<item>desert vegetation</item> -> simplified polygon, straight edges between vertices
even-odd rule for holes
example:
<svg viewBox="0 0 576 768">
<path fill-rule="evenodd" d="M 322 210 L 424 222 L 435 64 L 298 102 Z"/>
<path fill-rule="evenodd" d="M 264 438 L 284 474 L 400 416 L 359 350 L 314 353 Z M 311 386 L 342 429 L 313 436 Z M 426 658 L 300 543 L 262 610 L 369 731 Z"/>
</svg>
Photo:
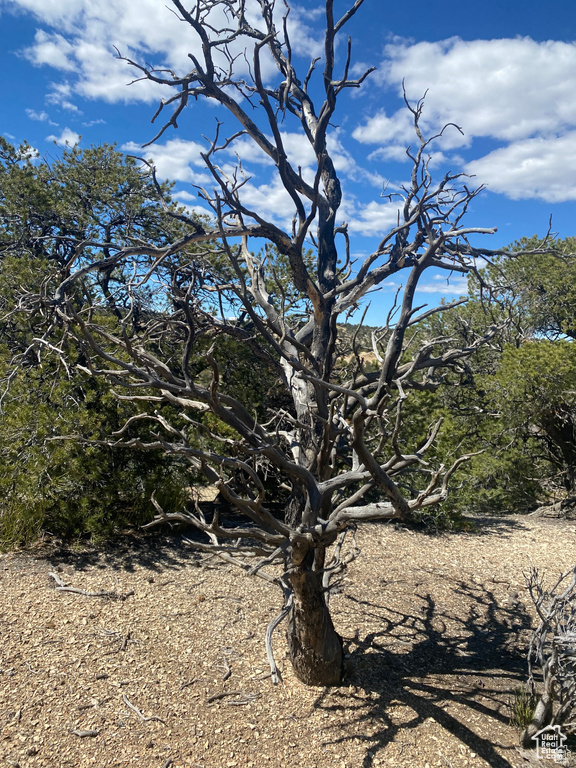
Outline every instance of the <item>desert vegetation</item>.
<svg viewBox="0 0 576 768">
<path fill-rule="evenodd" d="M 391 196 L 398 202 L 396 225 L 383 231 L 376 250 L 355 260 L 348 226 L 340 218 L 343 190 L 330 138 L 344 92 L 369 86 L 372 68 L 354 75 L 352 42 L 337 44 L 349 22 L 362 9 L 360 0 L 338 17 L 332 0 L 325 0 L 324 57 L 303 71 L 292 56 L 287 20 L 291 8 L 260 0 L 256 19 L 241 0 L 197 1 L 191 10 L 173 0 L 174 10 L 191 31 L 191 70 L 179 74 L 125 59 L 140 77 L 166 87 L 156 139 L 173 128 L 190 102 L 216 101 L 232 123 L 219 124 L 201 157 L 212 182 L 198 191 L 211 216 L 201 217 L 178 204 L 150 161 L 124 156 L 110 146 L 66 150 L 56 162 L 39 161 L 29 146 L 13 147 L 0 138 L 0 365 L 3 379 L 0 463 L 0 539 L 5 549 L 35 542 L 43 535 L 60 541 L 90 536 L 96 544 L 129 528 L 183 531 L 193 549 L 276 587 L 280 605 L 263 632 L 272 682 L 282 680 L 272 636 L 283 620 L 287 624 L 286 655 L 299 682 L 313 687 L 344 684 L 346 647 L 331 615 L 331 598 L 361 553 L 353 534 L 363 526 L 386 520 L 417 529 L 456 531 L 470 527 L 469 515 L 527 513 L 550 502 L 569 511 L 576 492 L 576 358 L 573 347 L 576 305 L 574 241 L 531 237 L 498 251 L 475 243 L 494 231 L 468 223 L 470 204 L 480 194 L 461 173 L 432 174 L 430 156 L 442 135 L 426 136 L 422 125 L 425 100 L 405 102 L 414 132 L 410 181 Z M 245 202 L 241 149 L 246 142 L 271 162 L 292 207 L 289 227 Z M 417 304 L 418 286 L 429 273 L 468 276 L 467 296 L 430 307 Z M 402 281 L 379 326 L 366 326 L 362 309 L 368 297 L 400 277 Z M 283 135 L 288 125 L 315 156 L 311 179 L 291 163 Z M 529 583 L 542 622 L 550 599 L 534 577 Z M 540 726 L 573 709 L 562 700 L 559 710 L 549 705 Z M 238 146 L 236 167 L 220 164 L 223 151 Z M 198 501 L 202 485 L 219 493 L 217 504 Z M 238 75 L 234 65 L 240 44 L 250 73 Z M 264 56 L 275 74 L 261 75 Z M 381 560 L 383 580 L 392 565 Z"/>
</svg>

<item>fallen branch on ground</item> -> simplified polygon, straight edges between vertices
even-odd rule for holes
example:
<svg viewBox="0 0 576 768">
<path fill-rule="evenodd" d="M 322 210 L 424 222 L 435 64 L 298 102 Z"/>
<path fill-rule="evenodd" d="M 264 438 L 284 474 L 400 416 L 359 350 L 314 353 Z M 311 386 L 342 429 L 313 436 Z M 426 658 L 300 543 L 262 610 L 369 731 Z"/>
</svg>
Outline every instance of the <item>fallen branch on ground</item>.
<svg viewBox="0 0 576 768">
<path fill-rule="evenodd" d="M 237 691 L 220 692 L 222 693 L 215 694 L 208 698 L 205 703 L 210 704 L 220 699 L 233 696 L 242 697 L 234 701 L 227 702 L 228 705 L 243 705 L 251 702 L 258 698 L 260 694 L 254 693 L 249 693 L 235 690 Z"/>
<path fill-rule="evenodd" d="M 127 699 L 126 695 L 123 694 L 123 700 L 126 704 L 129 707 L 136 713 L 142 722 L 154 721 L 152 720 L 158 721 L 164 724 L 166 724 L 164 720 L 159 717 L 154 715 L 146 717 L 140 710 Z"/>
<path fill-rule="evenodd" d="M 197 677 L 199 678 L 194 678 L 188 681 L 183 682 L 180 687 L 179 690 L 181 691 L 188 687 L 192 686 L 193 685 L 197 682 L 205 678 L 201 677 Z"/>
<path fill-rule="evenodd" d="M 56 591 L 63 592 L 70 592 L 79 594 L 90 597 L 106 597 L 123 601 L 128 597 L 134 595 L 134 590 L 119 594 L 112 591 L 102 591 L 92 592 L 69 586 L 69 585 L 65 583 L 57 573 L 53 572 L 49 572 L 49 576 L 57 582 Z"/>
</svg>

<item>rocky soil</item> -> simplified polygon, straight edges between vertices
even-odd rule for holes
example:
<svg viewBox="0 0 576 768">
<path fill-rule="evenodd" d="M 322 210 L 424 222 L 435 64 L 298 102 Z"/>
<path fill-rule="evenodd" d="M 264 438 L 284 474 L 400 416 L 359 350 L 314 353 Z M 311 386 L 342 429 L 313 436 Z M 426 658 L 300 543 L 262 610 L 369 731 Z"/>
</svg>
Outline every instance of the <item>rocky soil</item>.
<svg viewBox="0 0 576 768">
<path fill-rule="evenodd" d="M 386 524 L 365 526 L 356 536 L 361 551 L 330 602 L 336 626 L 344 638 L 347 652 L 345 684 L 331 689 L 306 688 L 295 679 L 286 661 L 282 628 L 275 636 L 275 652 L 283 672 L 283 684 L 271 685 L 264 646 L 265 626 L 279 611 L 281 595 L 275 588 L 191 549 L 180 540 L 127 537 L 112 548 L 64 550 L 53 545 L 0 556 L 0 766 L 71 768 L 138 765 L 144 768 L 234 768 L 364 768 L 386 766 L 413 768 L 511 767 L 552 765 L 518 749 L 518 733 L 510 723 L 510 700 L 525 675 L 525 652 L 533 617 L 522 575 L 533 564 L 542 570 L 549 582 L 576 564 L 576 524 L 572 521 L 535 517 L 476 518 L 474 532 L 433 536 Z M 57 589 L 58 582 L 91 593 L 105 592 L 94 596 Z"/>
</svg>

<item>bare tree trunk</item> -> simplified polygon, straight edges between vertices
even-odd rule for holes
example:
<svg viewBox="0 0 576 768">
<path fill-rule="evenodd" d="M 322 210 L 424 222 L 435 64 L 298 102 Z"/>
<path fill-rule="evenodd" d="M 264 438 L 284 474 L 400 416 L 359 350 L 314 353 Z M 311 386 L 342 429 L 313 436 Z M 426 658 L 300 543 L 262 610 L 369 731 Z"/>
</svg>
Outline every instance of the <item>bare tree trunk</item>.
<svg viewBox="0 0 576 768">
<path fill-rule="evenodd" d="M 302 561 L 294 566 L 290 574 L 290 580 L 293 591 L 293 606 L 290 614 L 287 635 L 290 659 L 297 677 L 305 684 L 322 686 L 340 684 L 342 676 L 343 658 L 342 639 L 335 630 L 325 599 L 322 583 L 322 573 L 313 569 L 314 557 L 314 550 L 310 549 Z"/>
<path fill-rule="evenodd" d="M 553 710 L 553 700 L 549 692 L 545 690 L 537 705 L 532 720 L 523 733 L 521 737 L 521 743 L 524 748 L 529 748 L 534 747 L 533 740 L 534 735 L 551 722 Z"/>
</svg>

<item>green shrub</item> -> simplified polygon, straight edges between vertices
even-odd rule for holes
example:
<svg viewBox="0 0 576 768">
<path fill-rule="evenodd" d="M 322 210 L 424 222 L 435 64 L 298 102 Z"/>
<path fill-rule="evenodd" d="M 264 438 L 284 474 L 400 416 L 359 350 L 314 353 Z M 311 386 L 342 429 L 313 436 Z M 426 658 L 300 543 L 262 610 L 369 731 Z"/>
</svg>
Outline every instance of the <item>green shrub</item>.
<svg viewBox="0 0 576 768">
<path fill-rule="evenodd" d="M 529 692 L 523 683 L 512 692 L 509 703 L 510 709 L 510 724 L 514 726 L 520 730 L 524 730 L 531 722 L 533 718 L 538 699 L 533 693 Z"/>
</svg>

